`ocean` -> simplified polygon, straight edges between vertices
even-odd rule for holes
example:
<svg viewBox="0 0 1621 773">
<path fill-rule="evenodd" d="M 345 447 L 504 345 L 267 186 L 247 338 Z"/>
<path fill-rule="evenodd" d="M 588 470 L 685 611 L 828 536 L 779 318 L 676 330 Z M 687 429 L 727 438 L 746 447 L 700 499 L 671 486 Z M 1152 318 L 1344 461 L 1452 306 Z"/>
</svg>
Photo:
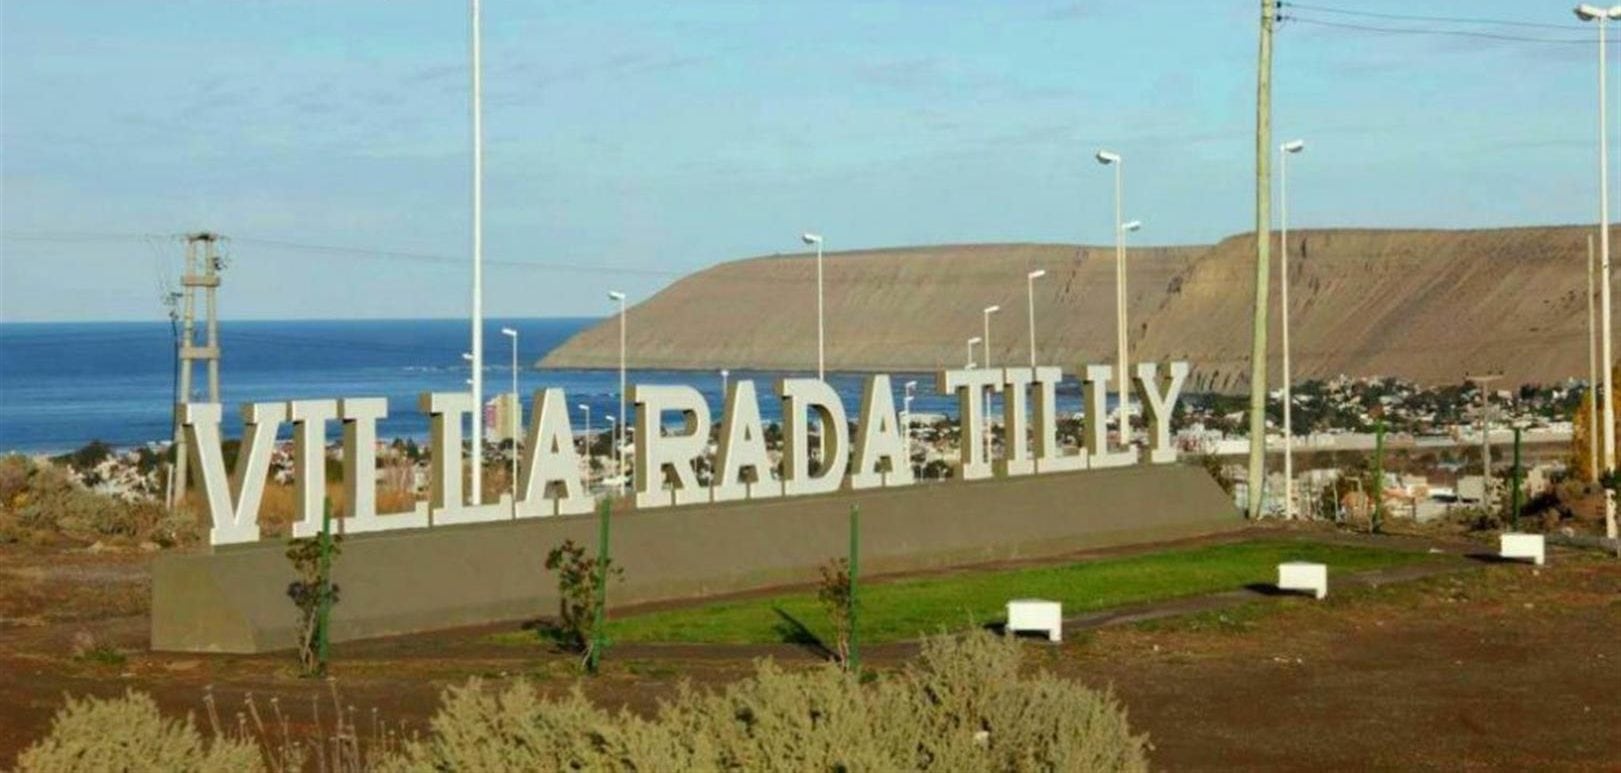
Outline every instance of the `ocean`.
<svg viewBox="0 0 1621 773">
<path fill-rule="evenodd" d="M 53 453 L 74 449 L 96 439 L 122 448 L 170 438 L 175 372 L 175 340 L 168 321 L 99 323 L 0 323 L 0 452 Z M 221 397 L 226 406 L 225 434 L 238 434 L 237 407 L 245 403 L 298 399 L 380 396 L 389 400 L 389 416 L 379 426 L 380 438 L 425 438 L 428 418 L 416 408 L 420 392 L 466 390 L 468 326 L 465 320 L 222 321 Z M 505 326 L 519 331 L 519 390 L 526 395 L 541 387 L 561 387 L 567 392 L 575 431 L 584 431 L 588 405 L 593 429 L 605 427 L 605 417 L 618 413 L 618 376 L 615 370 L 535 370 L 533 364 L 572 335 L 599 320 L 587 318 L 486 319 L 486 397 L 511 390 L 511 346 L 499 330 Z M 705 395 L 718 422 L 722 397 L 722 378 L 718 371 L 630 370 L 629 384 L 692 384 Z M 899 409 L 903 382 L 917 379 L 913 413 L 957 414 L 955 398 L 935 394 L 933 374 L 890 373 Z M 764 420 L 780 418 L 779 402 L 770 398 L 772 381 L 779 376 L 813 374 L 733 370 L 731 378 L 756 379 Z M 840 394 L 852 419 L 858 410 L 864 374 L 829 373 L 829 380 Z M 206 370 L 199 364 L 194 375 L 193 400 L 206 399 Z M 1073 389 L 1060 389 L 1060 409 L 1079 410 L 1079 399 Z"/>
</svg>

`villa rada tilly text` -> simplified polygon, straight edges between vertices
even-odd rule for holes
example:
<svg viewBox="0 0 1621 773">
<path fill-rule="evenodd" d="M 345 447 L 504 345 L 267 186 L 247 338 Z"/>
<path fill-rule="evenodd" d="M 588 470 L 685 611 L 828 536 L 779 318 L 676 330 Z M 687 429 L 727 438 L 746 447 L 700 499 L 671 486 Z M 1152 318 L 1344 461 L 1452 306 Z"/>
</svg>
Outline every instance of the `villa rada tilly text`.
<svg viewBox="0 0 1621 773">
<path fill-rule="evenodd" d="M 469 502 L 463 490 L 463 421 L 475 411 L 470 392 L 424 393 L 419 406 L 430 417 L 432 474 L 429 500 L 406 513 L 380 514 L 376 511 L 376 425 L 387 413 L 387 399 L 375 397 L 259 403 L 244 406 L 242 448 L 228 481 L 220 445 L 221 404 L 183 403 L 181 414 L 211 521 L 210 543 L 217 545 L 253 542 L 261 538 L 257 515 L 278 430 L 285 421 L 293 424 L 297 513 L 292 533 L 302 538 L 321 531 L 327 423 L 341 420 L 345 516 L 339 528 L 350 534 L 590 512 L 592 503 L 581 475 L 563 389 L 536 390 L 520 465 L 516 506 L 505 495 L 496 503 Z M 712 418 L 702 394 L 690 386 L 634 386 L 629 395 L 637 410 L 634 455 L 636 508 L 644 509 L 712 502 L 751 500 L 913 484 L 906 437 L 898 420 L 888 375 L 873 375 L 866 382 L 853 439 L 845 408 L 835 390 L 819 379 L 787 378 L 775 383 L 782 405 L 784 445 L 780 481 L 773 478 L 755 384 L 748 380 L 733 381 L 727 393 L 712 487 L 698 484 L 695 463 L 706 450 Z M 937 389 L 958 395 L 963 439 L 980 438 L 985 429 L 984 397 L 993 391 L 1003 394 L 1006 458 L 992 466 L 982 442 L 961 442 L 961 478 L 968 480 L 1127 466 L 1139 461 L 1132 448 L 1108 445 L 1105 398 L 1113 367 L 1084 366 L 1086 406 L 1082 448 L 1068 454 L 1058 441 L 1054 391 L 1063 374 L 1058 367 L 950 370 L 937 373 Z M 1168 424 L 1190 367 L 1175 361 L 1163 369 L 1153 363 L 1138 364 L 1132 381 L 1149 422 L 1150 446 L 1144 455 L 1151 464 L 1175 461 Z M 821 470 L 811 473 L 809 415 L 819 416 Z M 661 432 L 664 417 L 678 415 L 684 420 L 676 432 Z"/>
</svg>

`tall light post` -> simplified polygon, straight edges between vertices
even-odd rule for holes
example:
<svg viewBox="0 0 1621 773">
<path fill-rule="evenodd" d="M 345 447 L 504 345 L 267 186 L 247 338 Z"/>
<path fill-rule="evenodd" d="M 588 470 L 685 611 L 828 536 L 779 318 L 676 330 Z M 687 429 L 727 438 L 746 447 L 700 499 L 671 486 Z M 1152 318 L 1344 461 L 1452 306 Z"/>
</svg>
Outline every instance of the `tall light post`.
<svg viewBox="0 0 1621 773">
<path fill-rule="evenodd" d="M 1118 408 L 1120 440 L 1123 446 L 1129 446 L 1132 437 L 1130 421 L 1130 388 L 1128 334 L 1126 253 L 1124 247 L 1125 234 L 1140 231 L 1143 221 L 1133 220 L 1119 224 L 1120 249 L 1117 279 L 1117 300 L 1118 366 L 1120 374 Z"/>
<path fill-rule="evenodd" d="M 1122 438 L 1126 438 L 1125 409 L 1129 387 L 1129 379 L 1126 360 L 1126 298 L 1125 233 L 1123 215 L 1123 158 L 1117 153 L 1107 150 L 1099 150 L 1095 157 L 1100 164 L 1114 167 L 1114 196 L 1115 208 L 1114 219 L 1116 255 L 1117 342 L 1119 359 L 1120 407 L 1122 422 Z"/>
<path fill-rule="evenodd" d="M 626 316 L 625 311 L 626 293 L 618 291 L 609 291 L 608 298 L 618 303 L 619 329 L 619 413 L 620 421 L 616 426 L 619 434 L 615 439 L 617 473 L 619 478 L 618 487 L 622 495 L 624 488 L 623 449 L 625 427 L 627 382 L 626 375 Z"/>
<path fill-rule="evenodd" d="M 825 380 L 825 340 L 823 274 L 823 237 L 819 234 L 807 232 L 802 234 L 801 239 L 807 245 L 814 244 L 817 250 L 816 263 L 817 295 L 817 364 L 818 380 Z"/>
<path fill-rule="evenodd" d="M 472 458 L 470 474 L 472 504 L 482 504 L 483 408 L 483 319 L 482 296 L 483 236 L 482 205 L 483 183 L 483 150 L 481 64 L 481 23 L 480 0 L 470 0 L 471 32 L 471 106 L 473 157 L 472 182 L 472 292 L 471 347 L 472 361 L 471 396 L 477 414 L 470 435 Z"/>
<path fill-rule="evenodd" d="M 965 367 L 968 369 L 972 369 L 976 367 L 974 356 L 974 347 L 982 342 L 983 338 L 975 336 L 966 340 L 967 348 L 966 356 L 967 356 Z"/>
<path fill-rule="evenodd" d="M 1589 376 L 1588 387 L 1590 404 L 1588 430 L 1588 439 L 1589 481 L 1595 483 L 1599 482 L 1599 417 L 1600 411 L 1597 399 L 1598 371 L 1597 358 L 1597 327 L 1595 319 L 1595 289 L 1594 240 L 1591 232 L 1587 237 L 1587 308 Z"/>
<path fill-rule="evenodd" d="M 1032 368 L 1037 367 L 1037 360 L 1033 286 L 1035 280 L 1046 275 L 1046 271 L 1039 269 L 1027 272 L 1027 293 L 1030 346 L 1030 364 Z"/>
<path fill-rule="evenodd" d="M 604 417 L 608 427 L 608 435 L 612 444 L 615 438 L 615 431 L 617 424 L 617 417 L 613 415 L 608 415 Z M 615 444 L 613 450 L 613 457 L 615 465 L 615 474 L 622 477 L 622 469 L 619 446 Z"/>
<path fill-rule="evenodd" d="M 1603 469 L 1607 472 L 1615 469 L 1614 412 L 1612 390 L 1612 377 L 1610 260 L 1607 101 L 1606 71 L 1607 67 L 1606 29 L 1608 20 L 1621 19 L 1621 6 L 1603 8 L 1583 3 L 1573 10 L 1580 20 L 1598 22 L 1598 57 L 1600 240 L 1601 346 L 1600 360 L 1602 367 L 1602 406 Z M 1611 540 L 1618 536 L 1614 493 L 1606 488 L 1605 499 L 1606 534 Z"/>
<path fill-rule="evenodd" d="M 511 353 L 511 400 L 508 406 L 508 435 L 510 443 L 510 476 L 509 487 L 511 494 L 512 517 L 517 518 L 517 499 L 518 455 L 517 444 L 518 432 L 517 411 L 522 402 L 519 398 L 518 353 L 519 332 L 513 328 L 503 327 L 500 334 L 509 338 Z"/>
<path fill-rule="evenodd" d="M 593 465 L 592 466 L 593 457 L 591 423 L 591 410 L 588 404 L 581 403 L 576 406 L 583 411 L 585 419 L 585 429 L 584 442 L 586 453 L 587 470 L 586 475 L 586 480 L 589 481 Z"/>
<path fill-rule="evenodd" d="M 722 383 L 722 387 L 719 404 L 723 413 L 727 404 L 727 396 L 729 389 L 729 369 L 722 368 L 719 372 L 721 376 Z M 712 493 L 716 483 L 716 478 L 718 471 L 715 465 L 718 461 L 718 447 L 715 455 L 711 455 L 710 478 L 710 487 Z"/>
<path fill-rule="evenodd" d="M 1000 305 L 986 306 L 982 311 L 983 337 L 982 347 L 984 366 L 988 368 L 992 367 L 989 328 L 989 320 L 991 315 L 1000 311 Z M 984 411 L 986 418 L 984 425 L 985 460 L 990 461 L 994 449 L 994 436 L 992 431 L 990 418 L 991 403 L 989 395 L 985 395 Z"/>
<path fill-rule="evenodd" d="M 991 367 L 991 353 L 989 329 L 989 320 L 991 315 L 1000 311 L 1000 305 L 993 305 L 985 307 L 982 311 L 983 331 L 982 342 L 982 346 L 984 355 L 983 359 L 985 367 Z"/>
<path fill-rule="evenodd" d="M 911 405 L 915 396 L 915 391 L 918 381 L 910 380 L 904 383 L 902 415 L 902 425 L 904 430 L 907 460 L 907 465 L 911 467 L 911 460 L 913 440 L 911 410 Z"/>
<path fill-rule="evenodd" d="M 1280 288 L 1283 406 L 1284 460 L 1285 493 L 1284 502 L 1284 518 L 1294 518 L 1294 484 L 1292 458 L 1292 380 L 1290 360 L 1289 286 L 1288 201 L 1287 197 L 1288 157 L 1304 150 L 1305 144 L 1303 140 L 1297 139 L 1280 145 L 1280 190 L 1279 199 L 1281 248 L 1280 253 Z"/>
</svg>

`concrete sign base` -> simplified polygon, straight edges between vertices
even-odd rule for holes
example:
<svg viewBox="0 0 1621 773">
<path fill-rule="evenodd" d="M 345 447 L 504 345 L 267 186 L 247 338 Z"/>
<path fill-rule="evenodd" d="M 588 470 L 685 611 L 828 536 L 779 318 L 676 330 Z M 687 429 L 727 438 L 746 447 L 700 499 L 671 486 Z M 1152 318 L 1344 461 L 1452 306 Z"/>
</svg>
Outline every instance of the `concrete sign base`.
<svg viewBox="0 0 1621 773">
<path fill-rule="evenodd" d="M 859 504 L 862 512 L 862 567 L 865 575 L 952 567 L 992 561 L 1053 556 L 1084 549 L 1188 537 L 1239 529 L 1244 523 L 1227 496 L 1199 468 L 1172 464 L 838 492 L 826 495 L 614 513 L 612 554 L 625 575 L 609 587 L 610 607 L 815 582 L 819 565 L 846 552 L 849 508 Z M 556 577 L 542 567 L 547 551 L 569 538 L 596 554 L 596 516 L 582 515 L 356 535 L 346 538 L 332 573 L 342 596 L 331 617 L 334 642 L 551 616 L 557 609 Z M 270 541 L 160 558 L 154 565 L 151 644 L 157 651 L 250 653 L 292 648 L 297 614 L 285 591 L 294 576 L 282 542 Z"/>
</svg>

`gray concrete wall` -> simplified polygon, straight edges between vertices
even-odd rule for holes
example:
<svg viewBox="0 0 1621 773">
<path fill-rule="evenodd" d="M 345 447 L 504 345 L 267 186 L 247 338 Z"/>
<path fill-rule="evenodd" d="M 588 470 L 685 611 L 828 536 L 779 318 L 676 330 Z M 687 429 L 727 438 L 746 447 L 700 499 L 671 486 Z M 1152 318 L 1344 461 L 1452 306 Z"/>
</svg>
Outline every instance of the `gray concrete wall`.
<svg viewBox="0 0 1621 773">
<path fill-rule="evenodd" d="M 816 580 L 817 566 L 847 550 L 849 506 L 862 507 L 863 575 L 957 566 L 996 560 L 1045 557 L 1085 549 L 1214 533 L 1239 528 L 1242 520 L 1228 499 L 1203 471 L 1189 466 L 1143 466 L 1120 469 L 936 484 L 786 499 L 616 513 L 612 523 L 612 557 L 624 570 L 624 579 L 609 586 L 610 606 L 680 599 Z M 346 539 L 332 572 L 341 592 L 331 620 L 335 642 L 553 615 L 557 606 L 556 578 L 542 567 L 547 551 L 569 538 L 596 552 L 596 516 L 562 517 L 362 535 Z M 200 554 L 160 557 L 153 571 L 152 647 L 159 650 L 250 653 L 293 647 L 296 612 L 285 591 L 294 578 L 283 542 L 273 541 Z"/>
</svg>

